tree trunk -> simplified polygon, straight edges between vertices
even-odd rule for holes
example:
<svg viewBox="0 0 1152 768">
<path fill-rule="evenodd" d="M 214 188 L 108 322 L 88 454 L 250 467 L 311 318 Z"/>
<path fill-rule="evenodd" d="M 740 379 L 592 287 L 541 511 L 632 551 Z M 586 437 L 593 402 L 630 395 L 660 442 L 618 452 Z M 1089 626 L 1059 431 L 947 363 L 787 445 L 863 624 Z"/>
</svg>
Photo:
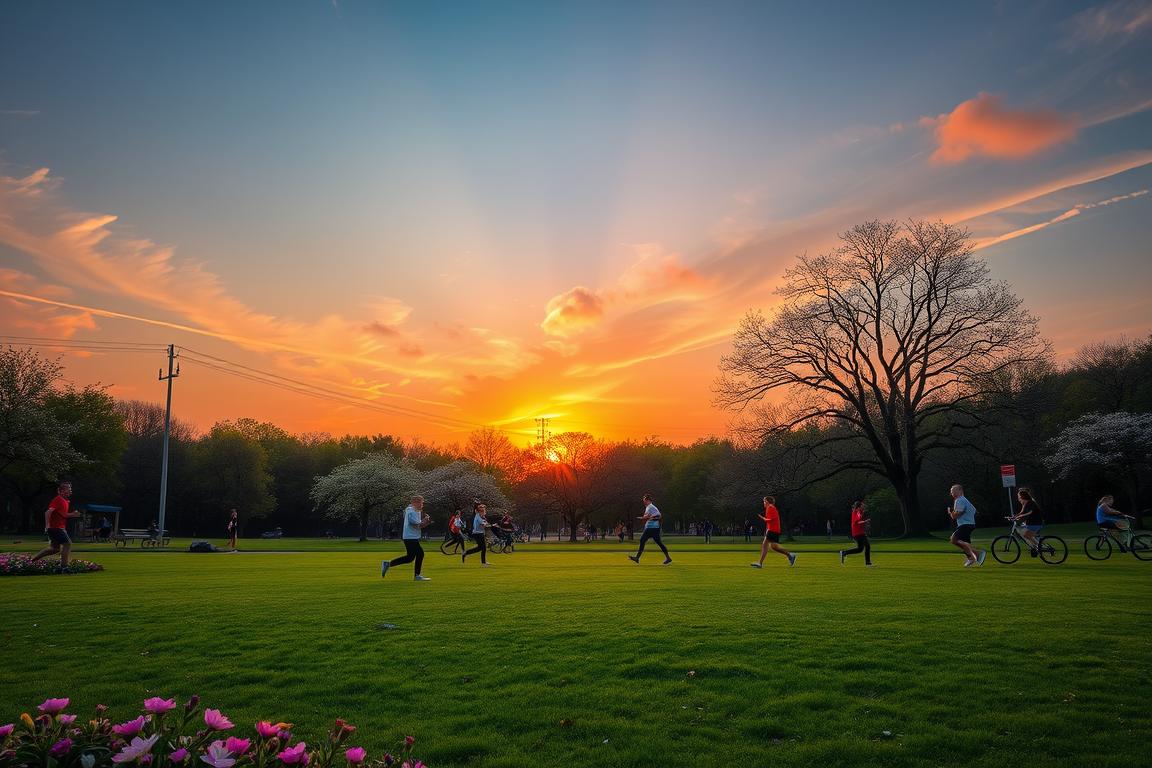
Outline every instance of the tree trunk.
<svg viewBox="0 0 1152 768">
<path fill-rule="evenodd" d="M 900 538 L 913 537 L 927 537 L 929 533 L 929 528 L 920 510 L 920 503 L 916 478 L 906 476 L 902 483 L 894 485 L 900 505 L 900 510 L 905 529 L 904 533 Z"/>
</svg>

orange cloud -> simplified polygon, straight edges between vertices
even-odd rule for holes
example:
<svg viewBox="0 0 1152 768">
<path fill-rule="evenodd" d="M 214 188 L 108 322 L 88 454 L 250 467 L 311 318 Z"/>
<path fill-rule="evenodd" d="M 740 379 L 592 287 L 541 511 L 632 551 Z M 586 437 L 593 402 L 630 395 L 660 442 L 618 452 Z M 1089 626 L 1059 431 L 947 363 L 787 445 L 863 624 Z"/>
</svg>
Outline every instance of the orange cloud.
<svg viewBox="0 0 1152 768">
<path fill-rule="evenodd" d="M 921 118 L 920 125 L 934 128 L 937 147 L 930 158 L 936 164 L 955 164 L 971 158 L 981 156 L 1002 159 L 1018 159 L 1030 156 L 1072 140 L 1077 134 L 1079 121 L 1076 117 L 1063 115 L 1051 110 L 1013 110 L 1003 107 L 999 96 L 982 92 L 975 98 L 961 103 L 950 113 L 933 118 Z"/>
<path fill-rule="evenodd" d="M 604 300 L 597 294 L 582 286 L 576 286 L 568 291 L 552 298 L 546 306 L 546 316 L 540 327 L 549 335 L 560 336 L 567 336 L 584 329 L 598 321 L 604 315 Z"/>
</svg>

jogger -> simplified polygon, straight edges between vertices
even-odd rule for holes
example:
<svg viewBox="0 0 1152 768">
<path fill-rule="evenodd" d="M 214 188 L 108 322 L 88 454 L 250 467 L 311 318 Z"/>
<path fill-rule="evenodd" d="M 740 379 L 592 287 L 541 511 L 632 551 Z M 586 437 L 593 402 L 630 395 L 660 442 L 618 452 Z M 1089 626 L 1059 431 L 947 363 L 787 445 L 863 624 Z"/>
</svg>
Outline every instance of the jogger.
<svg viewBox="0 0 1152 768">
<path fill-rule="evenodd" d="M 781 526 L 779 512 L 774 503 L 774 497 L 766 495 L 763 499 L 764 514 L 758 517 L 764 521 L 766 526 L 760 554 L 759 561 L 750 565 L 755 568 L 762 568 L 769 548 L 787 557 L 790 567 L 795 564 L 797 556 L 779 545 Z"/>
<path fill-rule="evenodd" d="M 479 552 L 481 556 L 482 566 L 488 566 L 486 559 L 486 528 L 491 527 L 486 517 L 486 505 L 476 502 L 474 506 L 475 513 L 472 524 L 471 536 L 476 545 L 462 553 L 462 562 L 465 562 L 468 555 Z"/>
<path fill-rule="evenodd" d="M 420 541 L 422 534 L 422 529 L 428 526 L 432 521 L 430 517 L 423 512 L 424 500 L 421 495 L 414 495 L 404 514 L 404 524 L 402 536 L 406 551 L 406 555 L 382 562 L 381 575 L 385 577 L 390 567 L 414 562 L 415 581 L 426 581 L 431 580 L 421 575 L 421 571 L 424 554 Z"/>
<path fill-rule="evenodd" d="M 627 557 L 638 564 L 647 542 L 652 539 L 657 544 L 665 556 L 664 566 L 672 563 L 669 553 L 662 541 L 660 527 L 662 515 L 658 508 L 653 503 L 650 495 L 646 493 L 643 497 L 643 502 L 646 506 L 643 516 L 638 518 L 644 522 L 644 528 L 637 553 Z"/>
<path fill-rule="evenodd" d="M 864 504 L 861 500 L 854 503 L 851 515 L 851 534 L 856 543 L 856 548 L 839 552 L 841 565 L 844 564 L 846 556 L 853 554 L 864 553 L 866 566 L 871 568 L 870 549 L 870 542 L 868 538 L 866 526 L 871 520 L 864 517 Z"/>
<path fill-rule="evenodd" d="M 985 550 L 976 550 L 971 543 L 971 537 L 975 527 L 977 509 L 965 498 L 962 485 L 956 484 L 949 489 L 954 502 L 948 513 L 958 526 L 950 538 L 950 542 L 965 553 L 966 557 L 965 567 L 979 566 L 983 564 L 986 554 Z"/>
</svg>

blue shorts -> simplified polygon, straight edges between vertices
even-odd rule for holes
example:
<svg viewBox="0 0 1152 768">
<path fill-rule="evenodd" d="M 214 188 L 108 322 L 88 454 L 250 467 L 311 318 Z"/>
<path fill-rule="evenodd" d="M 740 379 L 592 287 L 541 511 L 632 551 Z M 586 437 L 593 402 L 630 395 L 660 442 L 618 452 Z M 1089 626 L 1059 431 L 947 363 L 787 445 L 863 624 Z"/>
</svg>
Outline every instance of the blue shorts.
<svg viewBox="0 0 1152 768">
<path fill-rule="evenodd" d="M 1124 518 L 1106 518 L 1102 521 L 1097 521 L 1098 528 L 1116 529 L 1120 529 L 1120 523 L 1125 522 Z"/>
<path fill-rule="evenodd" d="M 71 540 L 66 530 L 62 529 L 50 528 L 45 531 L 52 544 L 63 545 L 70 544 Z"/>
<path fill-rule="evenodd" d="M 1033 532 L 1037 532 L 1041 531 L 1044 526 L 1043 524 L 1039 525 L 1021 525 L 1020 528 L 1024 530 Z"/>
</svg>

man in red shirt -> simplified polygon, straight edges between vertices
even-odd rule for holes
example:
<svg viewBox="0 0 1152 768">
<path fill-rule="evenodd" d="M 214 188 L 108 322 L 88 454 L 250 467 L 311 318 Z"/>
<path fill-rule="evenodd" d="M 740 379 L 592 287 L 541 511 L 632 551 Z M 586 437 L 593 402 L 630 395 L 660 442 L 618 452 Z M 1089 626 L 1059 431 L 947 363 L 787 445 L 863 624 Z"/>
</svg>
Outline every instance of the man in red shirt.
<svg viewBox="0 0 1152 768">
<path fill-rule="evenodd" d="M 870 544 L 867 534 L 867 525 L 871 520 L 864 517 L 864 505 L 863 501 L 856 501 L 853 506 L 851 514 L 851 534 L 857 545 L 854 549 L 841 551 L 839 553 L 841 565 L 844 565 L 846 556 L 863 552 L 865 557 L 865 563 L 867 567 L 872 567 L 870 556 Z"/>
<path fill-rule="evenodd" d="M 71 542 L 66 529 L 68 519 L 80 517 L 80 512 L 69 512 L 69 500 L 72 490 L 71 483 L 63 482 L 58 485 L 58 493 L 49 505 L 45 512 L 45 531 L 51 543 L 33 557 L 32 562 L 52 554 L 60 553 L 61 570 L 67 569 L 70 556 Z"/>
<path fill-rule="evenodd" d="M 755 568 L 762 568 L 769 548 L 787 557 L 790 566 L 794 566 L 797 556 L 779 545 L 781 526 L 779 513 L 774 503 L 774 497 L 766 495 L 763 499 L 764 514 L 758 517 L 765 522 L 766 526 L 759 561 L 750 565 Z"/>
</svg>

